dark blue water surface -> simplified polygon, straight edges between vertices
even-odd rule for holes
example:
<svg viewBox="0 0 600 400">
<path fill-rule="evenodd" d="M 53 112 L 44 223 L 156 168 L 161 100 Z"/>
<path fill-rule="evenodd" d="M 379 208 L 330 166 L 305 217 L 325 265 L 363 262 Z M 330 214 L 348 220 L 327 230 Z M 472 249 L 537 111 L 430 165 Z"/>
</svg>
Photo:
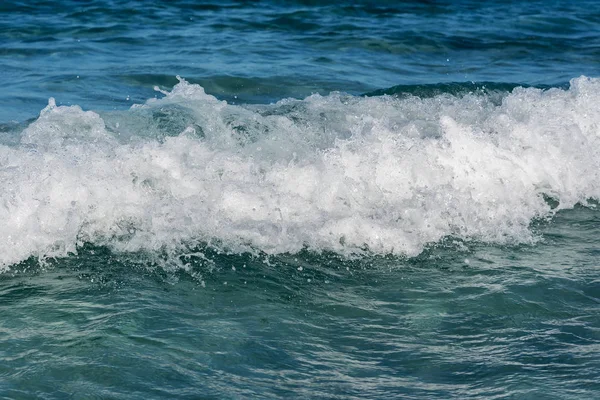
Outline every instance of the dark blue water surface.
<svg viewBox="0 0 600 400">
<path fill-rule="evenodd" d="M 528 84 L 563 84 L 580 75 L 598 75 L 600 54 L 600 6 L 594 1 L 523 1 L 497 2 L 460 1 L 343 2 L 328 5 L 310 1 L 280 2 L 202 2 L 178 0 L 169 2 L 139 1 L 52 1 L 18 2 L 10 0 L 0 4 L 0 84 L 2 88 L 0 122 L 19 121 L 35 116 L 51 95 L 64 104 L 78 104 L 87 108 L 124 108 L 153 96 L 152 86 L 170 87 L 176 83 L 175 74 L 200 83 L 212 94 L 231 101 L 235 95 L 240 102 L 268 102 L 285 97 L 304 97 L 314 92 L 327 93 L 334 90 L 356 94 L 403 84 L 435 84 L 443 82 L 494 82 Z"/>
<path fill-rule="evenodd" d="M 600 399 L 600 37 L 600 3 L 596 1 L 349 1 L 326 4 L 314 1 L 4 1 L 0 10 L 0 398 L 206 399 L 285 398 L 320 399 Z"/>
</svg>

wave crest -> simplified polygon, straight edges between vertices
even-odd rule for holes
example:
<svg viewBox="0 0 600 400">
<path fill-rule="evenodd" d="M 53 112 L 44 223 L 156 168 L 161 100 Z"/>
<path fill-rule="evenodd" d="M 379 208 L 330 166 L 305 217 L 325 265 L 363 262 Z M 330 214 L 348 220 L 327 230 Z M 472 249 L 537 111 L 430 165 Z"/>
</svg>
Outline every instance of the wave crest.
<svg viewBox="0 0 600 400">
<path fill-rule="evenodd" d="M 500 99 L 484 94 L 391 97 L 358 97 L 337 93 L 326 96 L 314 95 L 302 100 L 287 99 L 271 105 L 230 105 L 205 93 L 201 87 L 182 80 L 161 99 L 152 99 L 127 111 L 100 114 L 77 107 L 57 107 L 53 100 L 22 133 L 20 143 L 0 145 L 0 179 L 3 189 L 0 199 L 0 263 L 5 267 L 30 257 L 57 257 L 76 251 L 84 241 L 109 247 L 116 251 L 175 251 L 204 242 L 233 251 L 297 252 L 305 248 L 338 252 L 344 255 L 365 253 L 418 255 L 426 245 L 449 235 L 493 243 L 531 242 L 530 222 L 591 198 L 600 199 L 600 161 L 600 80 L 583 77 L 572 80 L 569 89 L 516 88 Z M 548 195 L 557 201 L 552 207 L 543 198 Z"/>
</svg>

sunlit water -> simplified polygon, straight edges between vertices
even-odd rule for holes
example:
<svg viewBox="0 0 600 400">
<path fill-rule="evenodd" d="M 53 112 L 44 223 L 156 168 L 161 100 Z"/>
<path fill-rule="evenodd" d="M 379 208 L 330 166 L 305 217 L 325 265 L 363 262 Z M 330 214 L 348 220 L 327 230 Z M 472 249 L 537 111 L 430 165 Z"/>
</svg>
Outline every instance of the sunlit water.
<svg viewBox="0 0 600 400">
<path fill-rule="evenodd" d="M 600 393 L 600 210 L 600 7 L 594 1 L 481 4 L 477 2 L 409 2 L 380 5 L 365 1 L 323 6 L 312 2 L 204 3 L 181 1 L 162 4 L 101 1 L 28 4 L 10 1 L 0 4 L 0 335 L 0 398 L 306 398 L 339 399 L 436 398 L 593 399 Z"/>
</svg>

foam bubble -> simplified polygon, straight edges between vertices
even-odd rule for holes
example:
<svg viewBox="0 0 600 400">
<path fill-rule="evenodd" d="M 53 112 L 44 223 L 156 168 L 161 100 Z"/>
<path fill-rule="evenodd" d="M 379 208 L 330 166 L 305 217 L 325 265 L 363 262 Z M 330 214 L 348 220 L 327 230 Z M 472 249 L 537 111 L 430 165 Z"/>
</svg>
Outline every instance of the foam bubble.
<svg viewBox="0 0 600 400">
<path fill-rule="evenodd" d="M 183 80 L 161 99 L 153 99 L 126 112 L 99 114 L 76 107 L 58 107 L 53 100 L 23 132 L 18 145 L 0 145 L 0 182 L 4 189 L 0 197 L 0 262 L 4 267 L 31 257 L 57 257 L 73 252 L 84 242 L 108 246 L 116 251 L 177 252 L 206 242 L 232 251 L 297 252 L 306 247 L 316 251 L 327 250 L 346 255 L 368 252 L 417 256 L 426 245 L 449 235 L 493 243 L 515 243 L 532 241 L 531 222 L 591 198 L 600 199 L 600 109 L 600 80 L 583 77 L 573 80 L 568 90 L 515 89 L 500 102 L 485 95 L 442 95 L 430 98 L 357 97 L 336 93 L 326 96 L 314 95 L 302 100 L 287 99 L 271 105 L 235 106 L 219 100 Z M 543 196 L 551 196 L 558 204 L 552 208 Z"/>
</svg>

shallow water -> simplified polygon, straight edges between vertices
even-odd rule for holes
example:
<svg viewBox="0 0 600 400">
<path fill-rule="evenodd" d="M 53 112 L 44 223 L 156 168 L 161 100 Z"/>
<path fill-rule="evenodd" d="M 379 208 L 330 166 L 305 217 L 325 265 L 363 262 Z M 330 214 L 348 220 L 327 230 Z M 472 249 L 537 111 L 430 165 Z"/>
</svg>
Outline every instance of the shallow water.
<svg viewBox="0 0 600 400">
<path fill-rule="evenodd" d="M 24 3 L 9 1 L 0 5 L 0 219 L 0 398 L 330 398 L 591 399 L 600 393 L 600 277 L 598 259 L 600 180 L 600 41 L 600 7 L 594 2 L 511 2 L 500 5 L 475 2 L 429 2 L 317 4 L 313 2 L 125 3 L 109 1 Z"/>
<path fill-rule="evenodd" d="M 136 267 L 102 249 L 86 248 L 79 254 L 42 269 L 30 265 L 2 275 L 3 352 L 2 391 L 9 399 L 41 393 L 50 398 L 95 396 L 102 398 L 184 397 L 227 398 L 251 397 L 366 398 L 593 398 L 598 391 L 600 324 L 598 301 L 597 245 L 588 238 L 598 235 L 597 211 L 581 209 L 561 213 L 551 225 L 544 228 L 544 240 L 534 247 L 503 247 L 476 245 L 468 250 L 436 247 L 411 260 L 378 257 L 349 262 L 332 255 L 303 254 L 268 258 L 206 254 L 212 262 L 196 262 L 188 273 Z M 202 283 L 191 277 L 202 275 Z"/>
</svg>

